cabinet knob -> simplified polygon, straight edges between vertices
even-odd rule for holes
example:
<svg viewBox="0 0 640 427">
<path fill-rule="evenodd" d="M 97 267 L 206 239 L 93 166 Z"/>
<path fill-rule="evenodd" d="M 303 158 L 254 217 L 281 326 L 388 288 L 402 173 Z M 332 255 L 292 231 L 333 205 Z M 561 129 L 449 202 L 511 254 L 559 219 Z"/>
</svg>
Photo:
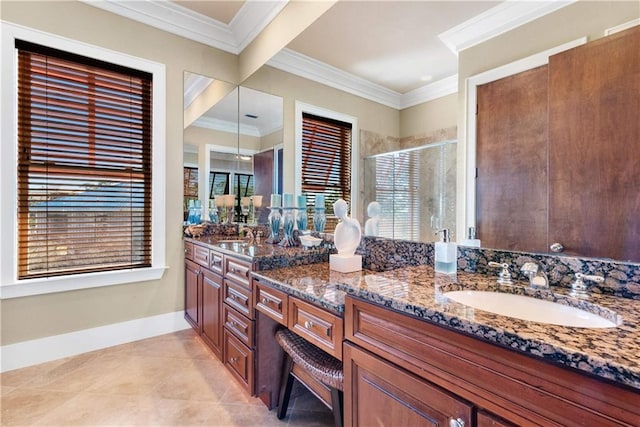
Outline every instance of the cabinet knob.
<svg viewBox="0 0 640 427">
<path fill-rule="evenodd" d="M 552 244 L 551 243 L 550 248 L 551 252 L 558 253 L 562 252 L 564 251 L 564 247 L 561 243 L 557 242 Z"/>
<path fill-rule="evenodd" d="M 229 294 L 229 296 L 232 300 L 236 300 L 237 298 L 235 294 Z"/>
<path fill-rule="evenodd" d="M 457 418 L 455 419 L 451 418 L 449 422 L 449 426 L 452 427 L 463 427 L 465 426 L 465 422 L 461 418 Z"/>
<path fill-rule="evenodd" d="M 304 327 L 307 329 L 311 329 L 314 325 L 315 324 L 311 321 L 305 321 L 304 323 Z"/>
<path fill-rule="evenodd" d="M 231 357 L 229 360 L 229 361 L 231 364 L 235 364 L 238 360 L 238 358 L 236 357 Z"/>
<path fill-rule="evenodd" d="M 270 302 L 268 298 L 264 297 L 262 300 L 262 302 L 265 306 L 266 305 Z"/>
</svg>

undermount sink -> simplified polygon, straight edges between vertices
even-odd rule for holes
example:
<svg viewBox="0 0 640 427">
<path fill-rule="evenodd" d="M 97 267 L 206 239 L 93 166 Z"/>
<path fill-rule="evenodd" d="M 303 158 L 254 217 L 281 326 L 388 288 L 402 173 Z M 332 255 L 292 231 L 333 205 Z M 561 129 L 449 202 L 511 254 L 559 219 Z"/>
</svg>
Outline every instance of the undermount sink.
<svg viewBox="0 0 640 427">
<path fill-rule="evenodd" d="M 446 292 L 442 295 L 452 301 L 481 310 L 501 315 L 528 321 L 564 326 L 587 328 L 609 328 L 618 326 L 620 324 L 598 315 L 582 309 L 554 302 L 522 295 L 488 291 L 463 290 Z"/>
</svg>

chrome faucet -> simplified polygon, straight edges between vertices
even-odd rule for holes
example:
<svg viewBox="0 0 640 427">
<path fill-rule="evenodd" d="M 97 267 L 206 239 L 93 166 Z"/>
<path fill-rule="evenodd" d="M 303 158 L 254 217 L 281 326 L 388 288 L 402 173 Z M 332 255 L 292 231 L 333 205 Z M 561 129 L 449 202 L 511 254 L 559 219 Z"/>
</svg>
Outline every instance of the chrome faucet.
<svg viewBox="0 0 640 427">
<path fill-rule="evenodd" d="M 498 268 L 502 269 L 498 275 L 497 283 L 505 285 L 512 285 L 513 281 L 512 282 L 511 274 L 509 270 L 509 265 L 506 263 L 499 263 L 492 261 L 488 263 L 488 267 Z"/>
<path fill-rule="evenodd" d="M 539 265 L 534 262 L 527 262 L 521 267 L 520 271 L 526 275 L 529 279 L 529 283 L 530 287 L 545 288 L 549 288 L 549 283 L 548 278 L 546 274 L 543 270 L 539 268 Z"/>
<path fill-rule="evenodd" d="M 600 276 L 594 275 L 586 275 L 582 273 L 575 273 L 575 281 L 571 284 L 571 288 L 570 295 L 577 298 L 588 298 L 588 286 L 583 282 L 587 281 L 591 281 L 597 283 L 604 283 L 604 278 Z"/>
</svg>

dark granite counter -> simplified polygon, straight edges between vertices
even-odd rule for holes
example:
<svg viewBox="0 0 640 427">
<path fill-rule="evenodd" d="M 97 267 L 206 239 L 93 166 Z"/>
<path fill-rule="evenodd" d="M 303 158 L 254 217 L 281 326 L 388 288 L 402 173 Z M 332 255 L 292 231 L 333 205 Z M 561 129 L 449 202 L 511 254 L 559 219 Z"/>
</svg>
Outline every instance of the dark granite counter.
<svg viewBox="0 0 640 427">
<path fill-rule="evenodd" d="M 365 271 L 347 274 L 330 271 L 327 263 L 309 266 L 298 266 L 253 273 L 256 278 L 288 293 L 319 305 L 337 313 L 344 312 L 344 295 L 351 294 L 376 304 L 454 329 L 551 362 L 576 369 L 635 388 L 640 390 L 640 301 L 605 295 L 593 294 L 587 302 L 569 297 L 566 288 L 552 287 L 552 291 L 528 289 L 527 282 L 515 282 L 515 286 L 508 287 L 497 285 L 495 277 L 458 271 L 457 280 L 453 281 L 446 275 L 435 275 L 432 267 L 425 265 L 408 267 L 382 272 Z M 497 315 L 450 301 L 441 294 L 447 291 L 460 289 L 494 290 L 502 292 L 526 294 L 585 309 L 615 321 L 622 319 L 622 324 L 614 328 L 577 328 L 538 323 Z"/>
<path fill-rule="evenodd" d="M 331 249 L 326 247 L 309 248 L 297 247 L 282 247 L 278 245 L 263 243 L 256 245 L 249 245 L 240 238 L 233 236 L 204 236 L 197 238 L 185 238 L 185 240 L 199 245 L 204 245 L 210 248 L 236 257 L 253 263 L 256 270 L 267 270 L 291 266 L 313 264 L 317 263 L 328 262 L 329 256 Z"/>
</svg>

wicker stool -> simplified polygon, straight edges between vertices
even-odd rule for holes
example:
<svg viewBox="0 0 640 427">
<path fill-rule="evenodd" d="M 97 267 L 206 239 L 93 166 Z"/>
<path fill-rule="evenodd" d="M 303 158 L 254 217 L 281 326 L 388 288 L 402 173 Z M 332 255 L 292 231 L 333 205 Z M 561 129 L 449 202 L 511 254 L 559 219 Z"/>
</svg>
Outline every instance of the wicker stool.
<svg viewBox="0 0 640 427">
<path fill-rule="evenodd" d="M 342 362 L 287 329 L 280 329 L 275 335 L 277 341 L 286 353 L 278 401 L 278 410 L 277 415 L 278 419 L 285 418 L 293 383 L 294 377 L 317 396 L 320 397 L 310 384 L 305 383 L 304 378 L 305 374 L 320 382 L 330 390 L 330 403 L 321 397 L 322 402 L 332 409 L 336 427 L 342 427 L 343 417 L 343 386 L 344 378 Z"/>
</svg>

